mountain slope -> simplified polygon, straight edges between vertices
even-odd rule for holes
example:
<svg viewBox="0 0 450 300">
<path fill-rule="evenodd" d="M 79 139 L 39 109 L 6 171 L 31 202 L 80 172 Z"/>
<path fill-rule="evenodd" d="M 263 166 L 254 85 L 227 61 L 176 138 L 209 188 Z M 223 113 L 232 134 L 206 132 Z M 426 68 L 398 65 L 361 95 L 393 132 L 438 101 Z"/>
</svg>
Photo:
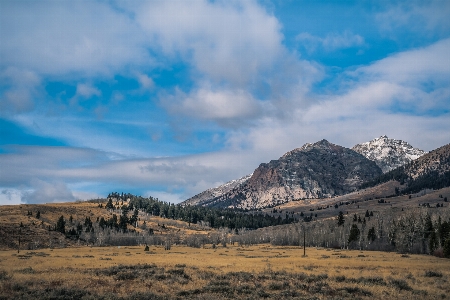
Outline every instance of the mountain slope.
<svg viewBox="0 0 450 300">
<path fill-rule="evenodd" d="M 376 164 L 355 151 L 322 140 L 314 144 L 306 144 L 302 147 L 289 152 L 277 160 L 261 164 L 249 179 L 235 188 L 224 194 L 206 201 L 202 205 L 221 207 L 232 207 L 252 209 L 276 205 L 297 199 L 330 197 L 336 195 L 341 195 L 353 191 L 364 182 L 372 179 L 382 174 L 381 170 Z"/>
<path fill-rule="evenodd" d="M 198 194 L 186 200 L 181 204 L 185 205 L 198 205 L 202 206 L 209 203 L 211 199 L 219 197 L 232 190 L 239 187 L 247 181 L 253 174 L 250 174 L 235 180 L 230 181 L 224 184 L 214 188 L 209 189 Z"/>
<path fill-rule="evenodd" d="M 400 190 L 404 193 L 414 193 L 424 189 L 438 189 L 450 186 L 450 144 L 449 144 L 430 152 L 411 162 L 403 166 L 388 172 L 362 185 L 362 187 L 370 187 L 391 180 L 398 181 L 405 186 Z"/>
<path fill-rule="evenodd" d="M 376 162 L 378 166 L 382 169 L 383 173 L 387 172 L 404 165 L 420 157 L 426 153 L 425 151 L 415 148 L 408 143 L 401 140 L 397 140 L 391 139 L 386 136 L 382 136 L 380 137 L 368 142 L 355 145 L 352 149 L 353 150 L 363 155 L 369 159 Z"/>
</svg>

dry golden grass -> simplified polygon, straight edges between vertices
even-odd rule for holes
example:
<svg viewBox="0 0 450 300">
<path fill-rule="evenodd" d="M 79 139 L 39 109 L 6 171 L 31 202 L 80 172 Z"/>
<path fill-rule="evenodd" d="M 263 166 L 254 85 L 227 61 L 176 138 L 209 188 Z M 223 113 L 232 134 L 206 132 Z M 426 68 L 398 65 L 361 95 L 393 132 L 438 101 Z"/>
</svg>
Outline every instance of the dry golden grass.
<svg viewBox="0 0 450 300">
<path fill-rule="evenodd" d="M 303 250 L 296 247 L 276 247 L 268 245 L 248 247 L 229 246 L 225 248 L 194 248 L 175 246 L 166 252 L 163 247 L 152 246 L 147 253 L 142 247 L 121 247 L 48 249 L 35 251 L 0 251 L 0 295 L 7 298 L 48 295 L 52 291 L 65 294 L 72 294 L 87 298 L 97 298 L 104 294 L 106 298 L 122 297 L 126 298 L 133 294 L 134 299 L 147 297 L 164 298 L 225 299 L 229 298 L 258 299 L 263 297 L 284 299 L 317 297 L 318 299 L 341 298 L 382 299 L 431 299 L 444 298 L 450 295 L 450 260 L 423 255 L 403 255 L 395 253 L 306 248 L 307 257 L 303 257 Z"/>
<path fill-rule="evenodd" d="M 0 236 L 4 237 L 0 241 L 0 250 L 17 249 L 19 234 L 21 238 L 21 249 L 32 248 L 39 248 L 60 247 L 60 245 L 69 246 L 77 244 L 65 238 L 62 234 L 48 230 L 49 226 L 53 229 L 59 217 L 63 216 L 66 221 L 66 230 L 73 228 L 78 223 L 83 225 L 86 217 L 89 217 L 93 223 L 102 217 L 106 220 L 111 218 L 113 214 L 120 215 L 120 211 L 116 211 L 112 212 L 99 207 L 99 203 L 85 202 L 73 202 L 69 203 L 29 204 L 0 206 Z M 174 233 L 178 233 L 181 235 L 202 234 L 206 234 L 214 230 L 194 224 L 189 225 L 185 222 L 153 216 L 140 212 L 138 225 L 142 225 L 145 220 L 147 230 L 152 228 L 156 234 L 162 235 Z M 135 228 L 129 225 L 129 228 L 138 232 L 142 230 L 139 227 Z M 40 212 L 40 219 L 35 218 L 38 211 Z M 73 222 L 69 222 L 72 215 Z M 33 215 L 28 215 L 29 211 Z"/>
</svg>

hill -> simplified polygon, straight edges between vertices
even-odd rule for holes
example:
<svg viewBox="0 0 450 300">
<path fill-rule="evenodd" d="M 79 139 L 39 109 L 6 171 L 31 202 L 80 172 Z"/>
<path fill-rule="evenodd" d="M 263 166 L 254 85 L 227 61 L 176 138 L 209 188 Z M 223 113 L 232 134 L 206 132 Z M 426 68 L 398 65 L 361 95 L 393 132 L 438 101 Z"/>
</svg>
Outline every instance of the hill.
<svg viewBox="0 0 450 300">
<path fill-rule="evenodd" d="M 278 159 L 260 165 L 247 180 L 224 194 L 201 202 L 201 205 L 216 207 L 230 207 L 246 209 L 255 209 L 277 205 L 294 200 L 312 198 L 325 198 L 348 193 L 357 189 L 361 184 L 382 174 L 381 169 L 373 162 L 353 150 L 323 140 L 313 144 L 306 144 L 302 147 L 288 152 Z"/>
<path fill-rule="evenodd" d="M 18 249 L 20 240 L 20 249 L 32 249 L 75 246 L 80 245 L 133 245 L 158 240 L 163 243 L 164 237 L 177 234 L 184 238 L 194 234 L 206 234 L 212 232 L 211 228 L 197 224 L 190 224 L 186 222 L 155 216 L 139 210 L 136 227 L 126 223 L 127 232 L 106 228 L 101 228 L 100 219 L 111 220 L 115 214 L 118 222 L 123 211 L 120 207 L 112 209 L 105 209 L 107 199 L 100 199 L 83 202 L 36 204 L 29 204 L 0 206 L 0 249 Z M 55 229 L 61 215 L 65 223 L 65 234 Z M 69 232 L 73 229 L 76 233 L 72 237 Z M 125 201 L 125 205 L 129 202 Z"/>
</svg>

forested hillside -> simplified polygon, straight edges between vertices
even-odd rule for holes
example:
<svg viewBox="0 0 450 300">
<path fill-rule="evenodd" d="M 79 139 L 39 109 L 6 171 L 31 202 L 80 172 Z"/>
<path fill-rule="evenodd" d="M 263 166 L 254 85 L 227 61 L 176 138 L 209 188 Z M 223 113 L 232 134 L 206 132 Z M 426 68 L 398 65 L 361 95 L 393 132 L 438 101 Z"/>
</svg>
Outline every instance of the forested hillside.
<svg viewBox="0 0 450 300">
<path fill-rule="evenodd" d="M 129 194 L 123 194 L 113 193 L 108 196 L 108 202 L 104 208 L 111 209 L 119 209 L 123 212 L 116 223 L 118 228 L 121 222 L 132 224 L 135 220 L 134 215 L 137 215 L 139 211 L 152 215 L 194 224 L 200 223 L 205 224 L 213 228 L 225 228 L 234 229 L 241 228 L 254 229 L 277 225 L 287 224 L 299 221 L 290 215 L 286 215 L 283 219 L 281 216 L 276 217 L 259 211 L 250 212 L 242 210 L 208 208 L 210 207 L 176 205 L 171 203 L 160 201 L 152 197 L 146 198 Z M 129 211 L 134 211 L 133 216 L 128 216 Z"/>
<path fill-rule="evenodd" d="M 398 190 L 398 192 L 403 194 L 416 193 L 424 189 L 439 189 L 450 186 L 450 144 L 439 148 L 403 166 L 386 173 L 376 178 L 361 185 L 361 188 L 366 188 L 375 186 L 379 184 L 393 180 L 400 182 L 404 187 Z"/>
</svg>

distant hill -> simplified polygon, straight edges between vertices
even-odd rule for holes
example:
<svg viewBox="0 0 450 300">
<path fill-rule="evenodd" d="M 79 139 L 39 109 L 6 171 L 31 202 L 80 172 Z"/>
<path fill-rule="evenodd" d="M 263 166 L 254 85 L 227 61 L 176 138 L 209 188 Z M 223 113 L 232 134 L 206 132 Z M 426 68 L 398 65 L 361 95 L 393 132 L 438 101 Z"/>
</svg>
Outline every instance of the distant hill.
<svg viewBox="0 0 450 300">
<path fill-rule="evenodd" d="M 444 146 L 432 151 L 405 165 L 384 174 L 362 185 L 361 188 L 371 187 L 392 180 L 399 182 L 404 186 L 398 191 L 404 193 L 415 193 L 425 189 L 438 189 L 450 186 L 450 143 Z"/>
<path fill-rule="evenodd" d="M 390 171 L 406 164 L 420 157 L 426 153 L 425 151 L 415 148 L 405 141 L 399 140 L 391 139 L 384 135 L 371 141 L 355 145 L 355 146 L 351 149 L 363 155 L 367 158 L 377 163 L 378 166 L 382 169 L 383 173 Z"/>
<path fill-rule="evenodd" d="M 317 168 L 320 163 L 316 162 L 315 151 L 322 146 L 322 151 L 331 145 L 336 149 L 341 146 L 331 144 L 324 140 L 314 144 L 307 143 L 300 148 L 290 151 L 278 160 L 271 161 L 268 168 L 274 173 L 270 175 L 263 169 L 269 164 L 263 164 L 251 174 L 217 187 L 209 189 L 186 200 L 182 205 L 194 205 L 220 207 L 258 208 L 268 207 L 293 200 L 308 198 L 320 198 L 341 195 L 356 188 L 357 184 L 352 186 L 350 182 L 362 184 L 366 180 L 372 179 L 380 175 L 372 166 L 363 172 L 365 176 L 351 179 L 347 178 L 345 183 L 339 180 L 346 171 L 341 170 L 334 165 L 323 168 Z M 425 151 L 415 148 L 405 141 L 392 139 L 384 135 L 369 142 L 358 144 L 351 149 L 373 162 L 385 173 L 404 165 L 424 155 Z M 284 169 L 276 171 L 275 161 L 282 164 Z M 308 158 L 296 161 L 298 152 Z M 297 171 L 300 161 L 303 168 L 301 172 Z M 333 177 L 335 181 L 327 183 L 327 178 Z M 313 168 L 307 168 L 310 163 L 316 166 Z M 337 163 L 332 158 L 326 161 Z M 284 161 L 292 161 L 295 156 L 294 163 Z M 316 154 L 322 157 L 324 153 Z M 305 156 L 305 152 L 310 153 Z M 261 176 L 266 176 L 265 180 Z"/>
<path fill-rule="evenodd" d="M 293 200 L 309 198 L 322 198 L 345 194 L 355 190 L 364 182 L 372 179 L 382 174 L 381 169 L 373 162 L 353 150 L 330 143 L 326 139 L 313 144 L 306 144 L 300 148 L 290 151 L 277 160 L 273 160 L 268 163 L 261 164 L 247 180 L 225 193 L 211 199 L 202 201 L 201 205 L 217 207 L 233 207 L 247 209 L 253 209 L 273 206 Z"/>
</svg>

